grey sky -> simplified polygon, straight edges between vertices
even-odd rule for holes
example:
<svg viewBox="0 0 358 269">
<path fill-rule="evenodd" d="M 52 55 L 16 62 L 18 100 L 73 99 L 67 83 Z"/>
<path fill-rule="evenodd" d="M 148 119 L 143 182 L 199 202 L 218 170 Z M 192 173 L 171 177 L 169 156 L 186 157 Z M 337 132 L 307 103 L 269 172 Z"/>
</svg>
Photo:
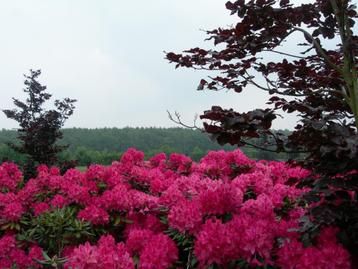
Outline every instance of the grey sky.
<svg viewBox="0 0 358 269">
<path fill-rule="evenodd" d="M 42 69 L 41 82 L 46 85 L 55 98 L 71 97 L 77 99 L 75 114 L 68 120 L 65 127 L 89 127 L 160 126 L 167 127 L 176 125 L 167 118 L 166 110 L 179 111 L 184 121 L 191 122 L 195 114 L 216 105 L 243 111 L 264 105 L 266 98 L 264 93 L 251 88 L 243 94 L 221 92 L 195 91 L 199 79 L 207 75 L 193 70 L 176 69 L 165 60 L 163 51 L 179 52 L 185 49 L 198 46 L 211 46 L 210 42 L 203 42 L 206 36 L 200 29 L 210 29 L 231 24 L 234 20 L 225 8 L 225 0 L 154 0 L 150 1 L 92 0 L 0 0 L 0 31 L 1 35 L 0 50 L 0 109 L 13 108 L 11 97 L 23 98 L 23 73 L 28 73 L 28 69 Z M 276 123 L 275 128 L 292 128 L 296 123 L 292 116 Z M 0 128 L 17 128 L 16 122 L 9 120 L 1 113 L 0 118 Z"/>
</svg>

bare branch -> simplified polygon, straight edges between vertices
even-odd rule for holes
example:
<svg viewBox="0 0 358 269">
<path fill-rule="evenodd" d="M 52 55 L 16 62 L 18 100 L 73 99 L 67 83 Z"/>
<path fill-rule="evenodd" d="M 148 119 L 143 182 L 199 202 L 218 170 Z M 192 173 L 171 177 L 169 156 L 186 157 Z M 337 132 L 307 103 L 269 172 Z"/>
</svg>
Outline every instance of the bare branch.
<svg viewBox="0 0 358 269">
<path fill-rule="evenodd" d="M 291 57 L 301 59 L 305 59 L 306 57 L 295 55 L 289 53 L 277 51 L 275 50 L 261 50 L 267 52 L 272 52 L 278 54 L 279 54 Z"/>
<path fill-rule="evenodd" d="M 199 115 L 195 115 L 193 122 L 193 125 L 191 126 L 182 122 L 181 117 L 181 115 L 177 112 L 178 111 L 174 112 L 174 117 L 167 109 L 168 116 L 170 120 L 177 124 L 189 129 L 198 130 L 204 132 L 204 129 L 197 126 L 196 123 L 198 116 Z"/>
</svg>

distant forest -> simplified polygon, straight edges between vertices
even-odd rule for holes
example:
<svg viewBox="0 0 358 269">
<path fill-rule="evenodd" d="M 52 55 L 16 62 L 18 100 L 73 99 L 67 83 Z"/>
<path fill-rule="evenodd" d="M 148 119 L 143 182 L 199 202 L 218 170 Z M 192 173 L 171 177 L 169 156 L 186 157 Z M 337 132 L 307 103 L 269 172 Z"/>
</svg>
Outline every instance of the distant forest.
<svg viewBox="0 0 358 269">
<path fill-rule="evenodd" d="M 193 130 L 180 128 L 126 128 L 100 128 L 96 129 L 76 128 L 63 129 L 64 138 L 58 144 L 69 145 L 69 148 L 60 154 L 60 160 L 77 160 L 80 166 L 86 166 L 92 163 L 102 164 L 106 165 L 119 158 L 128 148 L 133 147 L 144 152 L 146 158 L 150 157 L 161 152 L 168 154 L 175 152 L 184 154 L 196 161 L 200 160 L 208 151 L 224 149 L 227 150 L 235 150 L 234 146 L 221 146 L 211 140 L 208 135 L 197 130 Z M 26 157 L 20 155 L 12 150 L 7 144 L 9 142 L 17 142 L 16 135 L 16 131 L 2 129 L 0 132 L 0 160 L 7 160 L 22 164 Z M 261 151 L 253 148 L 245 147 L 241 149 L 251 158 L 255 159 L 278 160 L 282 160 L 289 159 L 287 155 L 282 153 L 278 154 L 270 152 Z"/>
</svg>

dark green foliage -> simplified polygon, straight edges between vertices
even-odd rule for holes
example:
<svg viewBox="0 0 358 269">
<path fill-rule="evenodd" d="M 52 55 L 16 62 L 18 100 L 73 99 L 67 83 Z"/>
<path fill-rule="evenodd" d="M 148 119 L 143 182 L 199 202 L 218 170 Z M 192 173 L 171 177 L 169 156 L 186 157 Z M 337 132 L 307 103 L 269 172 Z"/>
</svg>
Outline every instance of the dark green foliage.
<svg viewBox="0 0 358 269">
<path fill-rule="evenodd" d="M 22 229 L 19 234 L 17 239 L 29 242 L 38 242 L 40 246 L 48 251 L 47 255 L 55 255 L 61 252 L 64 246 L 71 243 L 76 244 L 84 242 L 94 236 L 94 235 L 90 233 L 91 228 L 91 224 L 87 222 L 83 222 L 77 219 L 76 216 L 77 212 L 73 208 L 67 207 L 61 208 L 63 209 L 57 208 L 43 213 L 36 217 L 30 216 L 25 216 L 21 219 Z"/>
<path fill-rule="evenodd" d="M 194 266 L 198 266 L 198 263 L 193 253 L 194 249 L 194 238 L 188 234 L 179 232 L 178 230 L 169 227 L 165 232 L 180 248 L 179 257 L 178 261 L 187 261 L 186 265 L 190 264 L 192 266 L 189 268 L 197 268 Z M 180 266 L 185 266 L 185 264 L 179 262 L 175 265 Z"/>
</svg>

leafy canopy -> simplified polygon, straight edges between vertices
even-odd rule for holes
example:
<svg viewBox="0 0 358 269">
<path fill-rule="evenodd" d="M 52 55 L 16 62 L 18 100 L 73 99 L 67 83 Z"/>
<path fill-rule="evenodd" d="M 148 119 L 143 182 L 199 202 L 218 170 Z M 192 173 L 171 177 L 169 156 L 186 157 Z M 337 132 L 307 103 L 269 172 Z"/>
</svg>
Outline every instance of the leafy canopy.
<svg viewBox="0 0 358 269">
<path fill-rule="evenodd" d="M 358 89 L 355 65 L 356 57 L 357 38 L 352 31 L 357 15 L 354 7 L 349 1 L 321 0 L 308 4 L 295 5 L 287 0 L 278 1 L 270 0 L 242 1 L 226 2 L 226 7 L 234 15 L 238 17 L 238 23 L 231 27 L 207 31 L 208 40 L 212 40 L 217 49 L 192 48 L 179 55 L 172 52 L 166 54 L 167 60 L 176 63 L 176 67 L 186 67 L 201 70 L 209 70 L 215 72 L 216 76 L 201 80 L 198 89 L 221 90 L 232 90 L 239 93 L 250 86 L 254 86 L 272 95 L 267 102 L 273 107 L 241 113 L 215 106 L 204 112 L 200 119 L 210 120 L 204 123 L 205 130 L 214 136 L 220 144 L 246 145 L 248 138 L 257 137 L 263 134 L 270 135 L 277 151 L 285 151 L 289 148 L 298 151 L 309 151 L 311 163 L 321 162 L 323 158 L 330 162 L 339 160 L 341 171 L 358 166 L 355 157 L 357 150 Z M 298 112 L 300 120 L 291 136 L 287 140 L 269 130 L 280 110 L 290 113 Z M 292 37 L 298 38 L 296 50 L 292 52 L 285 44 Z M 337 47 L 323 45 L 337 41 Z M 333 173 L 338 172 L 335 167 Z"/>
</svg>

